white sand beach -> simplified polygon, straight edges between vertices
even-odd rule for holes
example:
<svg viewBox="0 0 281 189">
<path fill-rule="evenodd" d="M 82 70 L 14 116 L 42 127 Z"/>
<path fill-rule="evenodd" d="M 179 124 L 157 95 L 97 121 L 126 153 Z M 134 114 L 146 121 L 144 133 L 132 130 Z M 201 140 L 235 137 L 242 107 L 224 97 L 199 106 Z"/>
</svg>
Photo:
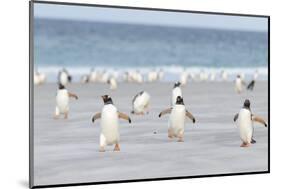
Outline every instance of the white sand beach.
<svg viewBox="0 0 281 189">
<path fill-rule="evenodd" d="M 55 107 L 56 84 L 47 84 L 34 87 L 34 185 L 43 185 L 89 182 L 152 178 L 203 175 L 260 171 L 266 171 L 268 167 L 268 129 L 259 124 L 255 124 L 254 137 L 257 143 L 248 148 L 241 148 L 238 129 L 233 121 L 233 117 L 241 108 L 245 99 L 250 98 L 252 112 L 261 116 L 268 121 L 268 86 L 266 81 L 257 81 L 254 92 L 244 91 L 241 95 L 234 93 L 234 82 L 196 82 L 188 83 L 183 89 L 184 100 L 187 108 L 196 118 L 196 123 L 192 124 L 189 120 L 186 124 L 184 142 L 180 143 L 167 138 L 168 115 L 158 118 L 159 112 L 170 106 L 172 83 L 152 83 L 140 84 L 120 83 L 116 91 L 109 90 L 109 86 L 105 84 L 70 84 L 66 86 L 69 91 L 75 93 L 79 96 L 78 100 L 71 99 L 69 119 L 54 120 L 53 115 Z M 132 124 L 120 119 L 120 141 L 121 152 L 113 152 L 114 146 L 106 146 L 106 153 L 99 153 L 100 120 L 98 120 L 93 124 L 91 120 L 93 114 L 100 111 L 103 105 L 100 95 L 109 94 L 117 108 L 122 112 L 129 114 L 132 120 Z M 150 114 L 142 116 L 130 115 L 132 109 L 131 102 L 134 95 L 141 90 L 147 91 L 151 96 Z"/>
</svg>

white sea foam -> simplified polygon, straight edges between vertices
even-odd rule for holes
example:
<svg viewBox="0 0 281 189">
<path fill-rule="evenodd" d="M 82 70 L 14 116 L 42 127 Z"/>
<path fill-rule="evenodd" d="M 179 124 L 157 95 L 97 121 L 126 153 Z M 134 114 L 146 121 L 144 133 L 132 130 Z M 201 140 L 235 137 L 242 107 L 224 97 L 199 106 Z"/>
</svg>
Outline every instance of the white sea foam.
<svg viewBox="0 0 281 189">
<path fill-rule="evenodd" d="M 228 80 L 233 80 L 237 74 L 241 74 L 245 75 L 245 80 L 251 80 L 255 72 L 258 71 L 259 75 L 258 80 L 267 80 L 268 74 L 268 67 L 257 67 L 237 68 L 221 67 L 217 68 L 201 67 L 185 67 L 174 65 L 169 66 L 147 67 L 124 67 L 120 68 L 116 67 L 74 67 L 76 66 L 69 67 L 65 67 L 73 77 L 73 79 L 75 82 L 79 81 L 82 75 L 90 74 L 88 73 L 93 69 L 99 72 L 106 72 L 110 75 L 115 75 L 122 76 L 125 72 L 138 71 L 146 78 L 149 72 L 153 70 L 160 71 L 164 71 L 164 76 L 163 81 L 167 82 L 168 81 L 176 81 L 179 79 L 179 75 L 184 71 L 191 75 L 197 75 L 201 72 L 207 73 L 208 75 L 213 74 L 217 75 L 215 80 L 219 80 L 221 76 L 222 71 L 225 71 L 228 75 Z M 39 72 L 47 74 L 48 82 L 56 82 L 58 72 L 62 69 L 62 67 L 54 66 L 41 66 L 36 68 Z"/>
</svg>

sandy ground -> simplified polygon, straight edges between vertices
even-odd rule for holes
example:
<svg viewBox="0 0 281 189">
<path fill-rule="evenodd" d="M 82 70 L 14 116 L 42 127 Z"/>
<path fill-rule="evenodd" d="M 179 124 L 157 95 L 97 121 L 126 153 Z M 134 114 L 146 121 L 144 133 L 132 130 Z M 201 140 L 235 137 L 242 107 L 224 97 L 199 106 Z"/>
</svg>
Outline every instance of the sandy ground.
<svg viewBox="0 0 281 189">
<path fill-rule="evenodd" d="M 55 104 L 56 84 L 47 84 L 40 86 L 35 86 L 34 93 L 34 185 L 41 185 L 104 181 L 136 179 L 214 174 L 247 172 L 252 171 L 266 171 L 268 167 L 268 129 L 256 123 L 254 137 L 258 142 L 249 148 L 239 148 L 241 143 L 236 126 L 233 121 L 233 117 L 240 109 L 245 98 L 250 98 L 253 113 L 268 119 L 268 89 L 267 82 L 258 82 L 253 92 L 245 92 L 239 95 L 234 92 L 234 84 L 230 82 L 218 83 L 190 83 L 183 88 L 184 99 L 188 110 L 194 115 L 197 121 L 194 125 L 189 120 L 186 124 L 185 141 L 181 143 L 168 139 L 167 134 L 168 115 L 158 119 L 159 112 L 170 105 L 172 83 L 133 84 L 121 83 L 116 91 L 110 91 L 108 85 L 96 84 L 71 84 L 67 86 L 70 92 L 74 92 L 79 96 L 79 100 L 71 99 L 69 119 L 65 120 L 62 118 L 58 120 L 53 119 Z M 108 146 L 105 153 L 98 152 L 99 146 L 100 122 L 91 123 L 91 118 L 94 113 L 100 111 L 103 105 L 101 95 L 110 93 L 117 108 L 122 112 L 129 113 L 131 109 L 131 101 L 134 95 L 141 90 L 146 90 L 151 96 L 151 110 L 149 115 L 141 116 L 130 115 L 132 120 L 132 125 L 120 119 L 121 152 L 113 152 L 113 146 Z"/>
</svg>

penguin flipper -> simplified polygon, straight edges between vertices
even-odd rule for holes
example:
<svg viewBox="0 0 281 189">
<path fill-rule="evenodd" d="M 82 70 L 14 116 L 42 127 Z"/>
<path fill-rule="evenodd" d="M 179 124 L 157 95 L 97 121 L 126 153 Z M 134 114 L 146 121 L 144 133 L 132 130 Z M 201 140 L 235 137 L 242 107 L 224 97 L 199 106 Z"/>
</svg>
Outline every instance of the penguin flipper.
<svg viewBox="0 0 281 189">
<path fill-rule="evenodd" d="M 69 97 L 72 97 L 76 99 L 77 101 L 78 97 L 76 94 L 68 92 Z"/>
<path fill-rule="evenodd" d="M 92 118 L 92 122 L 94 123 L 94 121 L 100 118 L 101 118 L 101 113 L 99 112 L 100 113 L 96 113 Z"/>
<path fill-rule="evenodd" d="M 122 119 L 127 120 L 130 124 L 131 122 L 131 120 L 129 116 L 123 113 L 119 112 L 118 113 L 118 117 Z"/>
<path fill-rule="evenodd" d="M 185 115 L 190 118 L 193 122 L 194 123 L 195 123 L 195 119 L 193 115 L 188 111 L 186 109 L 186 111 Z"/>
<path fill-rule="evenodd" d="M 161 117 L 161 116 L 166 114 L 171 113 L 172 109 L 173 108 L 169 108 L 167 109 L 166 109 L 161 112 L 160 111 L 159 117 Z"/>
<path fill-rule="evenodd" d="M 255 144 L 256 142 L 257 141 L 252 138 L 251 140 L 251 144 Z"/>
<path fill-rule="evenodd" d="M 258 122 L 262 124 L 266 127 L 267 127 L 267 125 L 263 118 L 262 118 L 258 116 L 254 116 L 253 114 L 252 119 L 253 121 Z"/>
<path fill-rule="evenodd" d="M 240 114 L 236 113 L 238 114 L 235 114 L 234 119 L 234 121 L 235 123 L 238 118 L 238 115 Z"/>
</svg>

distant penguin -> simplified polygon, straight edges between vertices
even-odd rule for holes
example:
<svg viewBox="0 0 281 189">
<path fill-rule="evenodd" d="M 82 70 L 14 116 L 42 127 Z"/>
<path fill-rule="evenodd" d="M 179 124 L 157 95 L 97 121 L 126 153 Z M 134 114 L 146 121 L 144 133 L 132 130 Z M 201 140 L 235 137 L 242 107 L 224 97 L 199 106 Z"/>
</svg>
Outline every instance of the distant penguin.
<svg viewBox="0 0 281 189">
<path fill-rule="evenodd" d="M 243 90 L 243 88 L 245 84 L 243 80 L 242 80 L 240 75 L 237 75 L 236 79 L 235 80 L 235 90 L 239 95 Z"/>
<path fill-rule="evenodd" d="M 64 67 L 60 72 L 59 70 L 58 79 L 58 83 L 63 84 L 61 85 L 65 85 L 71 82 L 72 81 L 72 77 Z"/>
<path fill-rule="evenodd" d="M 78 97 L 78 96 L 72 93 L 68 92 L 64 85 L 61 84 L 60 83 L 57 91 L 56 100 L 55 114 L 54 117 L 55 119 L 59 118 L 60 113 L 61 114 L 64 114 L 64 118 L 66 119 L 68 118 L 69 108 L 69 98 L 72 97 L 76 99 L 77 101 Z"/>
<path fill-rule="evenodd" d="M 182 97 L 181 83 L 180 82 L 176 82 L 174 85 L 172 92 L 171 106 L 173 106 L 176 102 L 178 96 Z"/>
<path fill-rule="evenodd" d="M 87 75 L 82 75 L 81 78 L 81 83 L 84 84 L 89 83 L 89 76 Z"/>
<path fill-rule="evenodd" d="M 143 115 L 149 112 L 150 96 L 147 92 L 143 91 L 140 92 L 136 95 L 135 96 L 132 101 L 132 105 L 133 109 L 131 112 L 133 114 L 139 115 Z"/>
<path fill-rule="evenodd" d="M 126 114 L 119 112 L 115 106 L 114 105 L 112 99 L 109 95 L 104 95 L 102 96 L 104 104 L 104 105 L 101 112 L 95 114 L 92 118 L 92 122 L 94 123 L 97 119 L 101 118 L 101 124 L 100 145 L 100 152 L 104 152 L 105 150 L 105 146 L 115 144 L 114 151 L 120 151 L 120 147 L 119 140 L 120 142 L 119 129 L 119 120 L 117 119 L 121 118 L 128 121 L 130 123 L 131 123 L 131 119 Z"/>
<path fill-rule="evenodd" d="M 40 78 L 38 73 L 36 72 L 34 72 L 34 83 L 35 85 L 39 85 L 40 83 Z"/>
<path fill-rule="evenodd" d="M 114 77 L 110 77 L 110 78 L 107 83 L 110 85 L 110 89 L 112 90 L 116 90 L 118 85 L 117 86 L 117 82 L 115 78 Z"/>
<path fill-rule="evenodd" d="M 203 70 L 201 70 L 199 74 L 199 80 L 202 81 L 207 81 L 208 79 L 208 73 L 207 73 Z"/>
<path fill-rule="evenodd" d="M 164 72 L 163 69 L 160 69 L 158 72 L 158 79 L 161 81 L 162 80 L 164 76 Z"/>
<path fill-rule="evenodd" d="M 267 127 L 267 125 L 265 121 L 260 117 L 252 114 L 250 107 L 250 102 L 247 98 L 244 102 L 243 108 L 239 111 L 239 113 L 234 116 L 234 122 L 236 122 L 239 129 L 240 137 L 242 141 L 241 147 L 249 147 L 251 143 L 253 143 L 252 144 L 256 142 L 253 138 L 253 121 L 258 122 L 262 124 L 266 127 Z"/>
<path fill-rule="evenodd" d="M 138 83 L 143 83 L 143 78 L 142 74 L 138 71 L 136 72 L 135 81 Z"/>
<path fill-rule="evenodd" d="M 228 73 L 224 70 L 222 70 L 221 75 L 222 81 L 227 81 L 228 79 Z"/>
<path fill-rule="evenodd" d="M 154 70 L 152 72 L 151 70 L 148 74 L 148 82 L 152 82 L 157 81 L 158 77 L 158 73 Z"/>
<path fill-rule="evenodd" d="M 214 72 L 213 71 L 210 75 L 210 81 L 215 81 L 216 79 L 216 73 Z"/>
<path fill-rule="evenodd" d="M 180 82 L 182 86 L 186 85 L 187 83 L 188 75 L 187 71 L 184 70 L 181 74 L 180 77 Z"/>
<path fill-rule="evenodd" d="M 257 69 L 253 76 L 253 80 L 248 84 L 247 89 L 253 91 L 256 81 L 258 77 L 258 71 Z"/>
<path fill-rule="evenodd" d="M 35 73 L 34 71 L 34 84 L 36 85 L 40 85 L 45 83 L 46 81 L 46 75 L 42 73 L 40 73 L 36 71 Z"/>
<path fill-rule="evenodd" d="M 159 114 L 159 117 L 163 116 L 162 115 L 170 113 L 169 123 L 168 128 L 168 137 L 171 138 L 176 137 L 178 138 L 178 142 L 183 142 L 184 135 L 184 131 L 185 121 L 186 116 L 190 118 L 191 119 L 193 123 L 195 123 L 195 119 L 193 115 L 188 111 L 187 110 L 184 104 L 183 99 L 181 96 L 178 96 L 175 104 L 172 108 L 169 108 L 163 111 Z"/>
<path fill-rule="evenodd" d="M 93 69 L 91 69 L 89 76 L 89 82 L 92 83 L 96 82 L 98 79 L 98 75 L 97 71 L 96 71 Z"/>
</svg>

